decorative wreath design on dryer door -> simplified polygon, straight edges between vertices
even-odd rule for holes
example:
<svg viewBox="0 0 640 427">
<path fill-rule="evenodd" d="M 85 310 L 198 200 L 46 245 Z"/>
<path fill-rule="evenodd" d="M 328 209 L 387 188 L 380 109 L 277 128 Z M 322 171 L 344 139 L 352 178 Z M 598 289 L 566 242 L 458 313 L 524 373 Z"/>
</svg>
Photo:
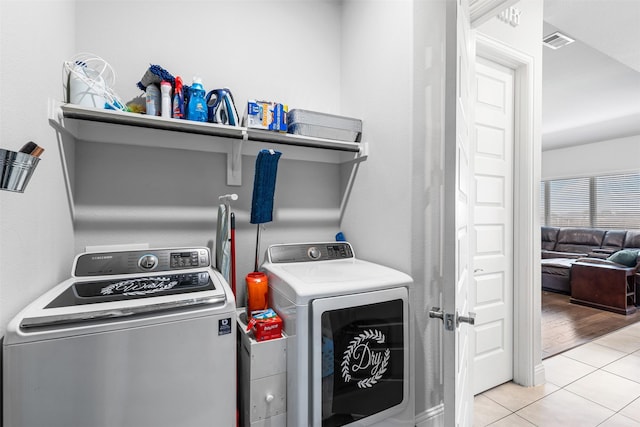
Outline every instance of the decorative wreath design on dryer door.
<svg viewBox="0 0 640 427">
<path fill-rule="evenodd" d="M 346 384 L 352 380 L 351 371 L 353 370 L 370 369 L 371 376 L 357 381 L 357 386 L 362 389 L 366 388 L 370 388 L 376 384 L 387 370 L 390 357 L 390 351 L 388 347 L 382 352 L 376 352 L 369 348 L 369 341 L 374 341 L 380 344 L 384 344 L 386 340 L 385 336 L 381 331 L 368 329 L 361 333 L 352 340 L 347 348 L 344 352 L 341 364 L 341 375 Z M 355 364 L 351 365 L 354 358 L 357 359 Z"/>
</svg>

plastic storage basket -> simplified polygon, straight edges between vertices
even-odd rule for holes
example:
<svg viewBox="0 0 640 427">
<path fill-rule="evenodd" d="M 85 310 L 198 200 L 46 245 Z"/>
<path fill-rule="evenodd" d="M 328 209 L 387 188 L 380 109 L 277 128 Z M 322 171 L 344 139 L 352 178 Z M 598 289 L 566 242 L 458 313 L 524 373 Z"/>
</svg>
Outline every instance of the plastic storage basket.
<svg viewBox="0 0 640 427">
<path fill-rule="evenodd" d="M 359 142 L 361 137 L 362 127 L 362 121 L 358 119 L 299 109 L 293 109 L 288 114 L 288 132 L 293 134 L 321 138 L 352 142 Z"/>
</svg>

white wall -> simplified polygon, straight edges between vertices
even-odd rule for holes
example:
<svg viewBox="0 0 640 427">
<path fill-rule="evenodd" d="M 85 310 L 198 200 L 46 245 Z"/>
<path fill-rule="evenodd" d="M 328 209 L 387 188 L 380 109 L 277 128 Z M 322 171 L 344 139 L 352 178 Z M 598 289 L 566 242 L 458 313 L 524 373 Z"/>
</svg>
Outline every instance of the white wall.
<svg viewBox="0 0 640 427">
<path fill-rule="evenodd" d="M 542 151 L 542 180 L 546 180 L 590 176 L 638 172 L 640 171 L 640 135 L 628 137 L 551 150 Z"/>
<path fill-rule="evenodd" d="M 242 106 L 248 98 L 271 100 L 289 104 L 290 108 L 304 108 L 331 113 L 340 114 L 340 79 L 339 56 L 341 34 L 339 1 L 246 0 L 176 1 L 158 0 L 108 1 L 77 1 L 76 46 L 78 52 L 92 52 L 106 59 L 117 72 L 116 92 L 124 99 L 128 100 L 143 93 L 135 86 L 151 63 L 159 65 L 175 75 L 180 75 L 186 84 L 190 84 L 193 76 L 201 76 L 205 89 L 227 87 L 231 89 L 237 103 Z"/>
<path fill-rule="evenodd" d="M 4 335 L 7 321 L 30 301 L 69 275 L 73 253 L 73 231 L 64 187 L 61 162 L 55 133 L 48 123 L 47 101 L 49 97 L 60 98 L 62 93 L 61 61 L 73 53 L 75 40 L 75 1 L 61 1 L 1 0 L 0 5 L 0 148 L 17 150 L 30 139 L 46 149 L 26 191 L 22 194 L 0 191 L 0 335 Z"/>
<path fill-rule="evenodd" d="M 342 225 L 361 257 L 409 272 L 411 268 L 410 249 L 411 231 L 411 125 L 413 118 L 411 113 L 412 97 L 411 89 L 412 65 L 412 0 L 367 2 L 345 1 L 343 8 L 343 31 L 342 62 L 343 90 L 341 95 L 345 112 L 364 119 L 365 132 L 363 138 L 369 145 L 369 158 L 358 166 L 353 186 L 344 210 Z M 346 167 L 343 178 L 349 178 L 350 167 Z"/>
</svg>

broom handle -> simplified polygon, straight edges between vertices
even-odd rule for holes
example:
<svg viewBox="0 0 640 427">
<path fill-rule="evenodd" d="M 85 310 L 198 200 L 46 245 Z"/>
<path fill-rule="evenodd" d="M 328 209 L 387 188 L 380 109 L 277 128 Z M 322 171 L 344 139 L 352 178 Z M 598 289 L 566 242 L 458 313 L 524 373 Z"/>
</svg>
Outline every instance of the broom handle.
<svg viewBox="0 0 640 427">
<path fill-rule="evenodd" d="M 256 272 L 258 271 L 259 255 L 260 235 L 261 231 L 260 228 L 260 224 L 257 224 L 256 246 L 255 263 L 254 271 Z"/>
<path fill-rule="evenodd" d="M 236 288 L 236 270 L 235 247 L 235 215 L 232 211 L 230 214 L 230 228 L 231 238 L 230 249 L 231 255 L 230 253 L 231 263 L 231 280 L 232 292 L 235 298 L 237 297 Z"/>
</svg>

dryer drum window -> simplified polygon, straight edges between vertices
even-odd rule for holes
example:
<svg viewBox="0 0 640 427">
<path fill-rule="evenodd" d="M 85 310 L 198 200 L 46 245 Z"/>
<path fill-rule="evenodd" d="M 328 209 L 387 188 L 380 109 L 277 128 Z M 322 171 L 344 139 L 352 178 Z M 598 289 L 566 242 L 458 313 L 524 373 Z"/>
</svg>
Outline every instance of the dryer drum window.
<svg viewBox="0 0 640 427">
<path fill-rule="evenodd" d="M 322 427 L 342 426 L 391 408 L 403 402 L 403 383 L 405 376 L 405 353 L 406 346 L 404 334 L 403 301 L 398 299 L 376 303 L 324 311 L 321 316 L 322 380 Z"/>
</svg>

